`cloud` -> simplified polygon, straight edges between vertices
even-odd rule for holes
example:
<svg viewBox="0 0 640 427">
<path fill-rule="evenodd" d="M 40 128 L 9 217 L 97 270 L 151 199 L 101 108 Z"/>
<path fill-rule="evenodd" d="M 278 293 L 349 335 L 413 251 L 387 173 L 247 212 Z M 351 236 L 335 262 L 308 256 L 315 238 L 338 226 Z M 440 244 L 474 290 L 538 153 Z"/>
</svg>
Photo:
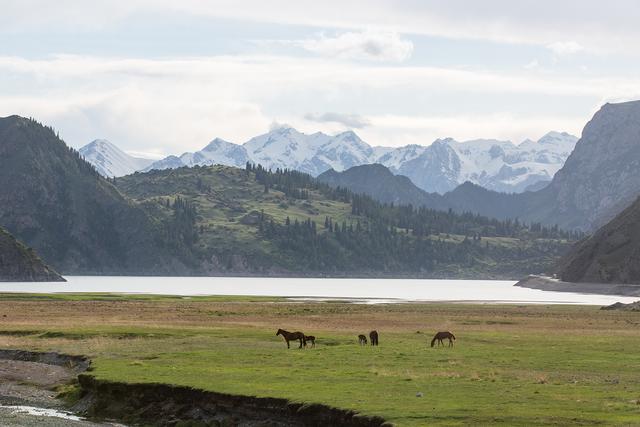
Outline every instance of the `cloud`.
<svg viewBox="0 0 640 427">
<path fill-rule="evenodd" d="M 308 113 L 303 117 L 307 120 L 315 122 L 323 123 L 327 122 L 332 123 L 338 123 L 350 128 L 360 129 L 371 125 L 369 120 L 357 114 L 344 114 L 332 112 L 327 112 L 322 114 L 312 113 Z"/>
<path fill-rule="evenodd" d="M 335 28 L 347 31 L 365 28 L 377 31 L 407 34 L 419 34 L 457 39 L 488 40 L 503 43 L 513 43 L 546 46 L 562 40 L 572 40 L 591 52 L 617 53 L 638 56 L 637 41 L 640 37 L 640 10 L 637 6 L 637 0 L 616 0 L 615 5 L 603 6 L 601 0 L 489 0 L 473 2 L 466 0 L 425 0 L 417 2 L 410 0 L 352 0 L 347 2 L 340 0 L 327 0 L 319 2 L 293 2 L 286 0 L 248 0 L 240 2 L 236 0 L 203 1 L 199 0 L 128 0 L 113 7 L 113 0 L 61 0 L 54 2 L 47 0 L 5 0 L 0 18 L 0 32 L 46 31 L 52 29 L 67 32 L 112 28 L 141 16 L 175 17 L 188 16 L 230 19 L 246 23 L 259 22 L 318 28 Z"/>
<path fill-rule="evenodd" d="M 557 42 L 549 44 L 546 47 L 552 51 L 556 56 L 563 56 L 575 54 L 583 51 L 586 49 L 582 45 L 574 41 L 569 41 L 565 42 Z"/>
<path fill-rule="evenodd" d="M 365 32 L 346 32 L 333 37 L 328 37 L 324 35 L 311 39 L 296 41 L 295 44 L 309 51 L 322 56 L 347 59 L 401 62 L 409 58 L 413 51 L 413 43 L 409 40 L 402 39 L 396 32 L 363 31 Z"/>
<path fill-rule="evenodd" d="M 219 56 L 184 58 L 140 59 L 65 55 L 39 59 L 0 56 L 0 116 L 15 114 L 31 116 L 55 127 L 71 146 L 79 147 L 96 138 L 106 138 L 128 151 L 163 154 L 173 154 L 200 149 L 216 136 L 239 143 L 268 130 L 271 123 L 276 119 L 306 132 L 333 132 L 360 125 L 363 138 L 374 145 L 400 145 L 411 142 L 428 143 L 438 137 L 449 135 L 459 138 L 502 137 L 517 140 L 522 135 L 542 134 L 551 128 L 574 131 L 576 122 L 583 124 L 601 103 L 611 98 L 640 96 L 640 80 L 634 77 L 593 78 L 582 74 L 561 77 L 544 73 L 523 73 L 518 70 L 506 73 L 394 64 L 385 65 L 318 58 L 297 58 L 286 56 Z M 497 111 L 512 111 L 514 115 L 495 117 L 487 113 Z M 342 114 L 335 111 L 348 111 L 360 114 Z M 306 114 L 311 109 L 320 112 Z"/>
</svg>

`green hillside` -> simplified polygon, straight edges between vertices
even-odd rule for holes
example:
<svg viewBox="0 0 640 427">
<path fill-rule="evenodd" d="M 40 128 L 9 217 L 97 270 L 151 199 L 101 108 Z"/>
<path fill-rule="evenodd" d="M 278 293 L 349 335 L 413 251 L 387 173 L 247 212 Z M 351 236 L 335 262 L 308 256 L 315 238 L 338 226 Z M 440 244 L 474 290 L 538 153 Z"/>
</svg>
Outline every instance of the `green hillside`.
<svg viewBox="0 0 640 427">
<path fill-rule="evenodd" d="M 570 244 L 569 235 L 555 229 L 527 226 L 515 221 L 500 221 L 474 215 L 381 204 L 366 196 L 356 195 L 347 190 L 331 188 L 304 174 L 290 171 L 267 172 L 258 167 L 245 170 L 217 165 L 138 173 L 114 181 L 121 192 L 138 202 L 166 231 L 166 239 L 175 253 L 189 254 L 194 265 L 200 265 L 204 274 L 245 274 L 333 276 L 470 277 L 518 277 L 524 274 L 547 271 Z"/>
</svg>

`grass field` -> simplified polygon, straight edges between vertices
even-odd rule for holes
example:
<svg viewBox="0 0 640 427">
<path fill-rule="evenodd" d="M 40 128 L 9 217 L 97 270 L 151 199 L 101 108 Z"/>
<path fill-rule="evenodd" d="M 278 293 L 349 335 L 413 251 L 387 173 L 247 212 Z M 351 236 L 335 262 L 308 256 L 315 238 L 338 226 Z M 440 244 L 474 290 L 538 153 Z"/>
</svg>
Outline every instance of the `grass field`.
<svg viewBox="0 0 640 427">
<path fill-rule="evenodd" d="M 640 313 L 601 311 L 596 307 L 409 304 L 367 306 L 342 303 L 292 303 L 282 299 L 211 297 L 180 298 L 175 297 L 92 295 L 4 295 L 0 295 L 0 346 L 85 354 L 93 357 L 96 377 L 115 381 L 172 383 L 228 393 L 284 397 L 298 401 L 320 402 L 382 416 L 400 426 L 492 424 L 517 425 L 640 425 Z M 278 327 L 301 331 L 318 336 L 317 349 L 289 350 L 275 332 Z M 429 348 L 428 341 L 436 330 L 450 330 L 458 336 L 455 348 Z M 356 336 L 372 329 L 380 331 L 380 347 L 358 347 Z"/>
</svg>

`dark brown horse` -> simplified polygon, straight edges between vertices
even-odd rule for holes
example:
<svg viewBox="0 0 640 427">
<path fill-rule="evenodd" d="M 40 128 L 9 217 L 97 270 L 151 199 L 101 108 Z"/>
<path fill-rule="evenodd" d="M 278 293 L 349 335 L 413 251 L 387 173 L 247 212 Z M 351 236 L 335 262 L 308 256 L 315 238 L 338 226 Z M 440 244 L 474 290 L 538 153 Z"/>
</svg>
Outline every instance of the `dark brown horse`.
<svg viewBox="0 0 640 427">
<path fill-rule="evenodd" d="M 276 331 L 276 336 L 281 335 L 282 335 L 287 344 L 287 348 L 291 348 L 289 342 L 292 341 L 299 340 L 300 343 L 299 348 L 302 348 L 304 343 L 306 345 L 305 336 L 302 332 L 289 332 L 285 330 L 281 329 L 278 329 L 277 333 Z"/>
<path fill-rule="evenodd" d="M 370 344 L 373 346 L 378 346 L 378 332 L 375 330 L 374 330 L 369 333 L 370 340 Z"/>
<path fill-rule="evenodd" d="M 311 348 L 315 348 L 315 340 L 316 338 L 317 337 L 309 335 L 311 336 L 305 336 L 304 339 L 304 344 L 305 348 L 307 346 L 307 342 L 311 342 Z"/>
<path fill-rule="evenodd" d="M 358 335 L 359 343 L 362 347 L 362 345 L 367 345 L 367 340 L 366 336 L 361 334 L 362 335 Z"/>
<path fill-rule="evenodd" d="M 435 343 L 438 342 L 438 346 L 441 345 L 445 346 L 443 342 L 444 338 L 449 340 L 449 345 L 451 348 L 454 344 L 455 336 L 450 332 L 446 331 L 444 332 L 437 332 L 431 342 L 431 347 L 434 347 Z"/>
</svg>

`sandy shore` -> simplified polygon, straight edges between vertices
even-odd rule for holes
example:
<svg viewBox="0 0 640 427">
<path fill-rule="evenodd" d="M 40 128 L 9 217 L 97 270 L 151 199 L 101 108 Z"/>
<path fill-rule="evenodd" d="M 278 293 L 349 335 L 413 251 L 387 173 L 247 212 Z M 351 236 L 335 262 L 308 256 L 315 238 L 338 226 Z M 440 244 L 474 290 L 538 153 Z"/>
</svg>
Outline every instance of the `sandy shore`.
<svg viewBox="0 0 640 427">
<path fill-rule="evenodd" d="M 596 283 L 579 283 L 565 282 L 546 276 L 539 276 L 531 275 L 519 281 L 515 286 L 530 288 L 548 291 L 564 292 L 585 293 L 608 295 L 631 296 L 631 297 L 640 296 L 640 285 L 626 284 Z"/>
</svg>

